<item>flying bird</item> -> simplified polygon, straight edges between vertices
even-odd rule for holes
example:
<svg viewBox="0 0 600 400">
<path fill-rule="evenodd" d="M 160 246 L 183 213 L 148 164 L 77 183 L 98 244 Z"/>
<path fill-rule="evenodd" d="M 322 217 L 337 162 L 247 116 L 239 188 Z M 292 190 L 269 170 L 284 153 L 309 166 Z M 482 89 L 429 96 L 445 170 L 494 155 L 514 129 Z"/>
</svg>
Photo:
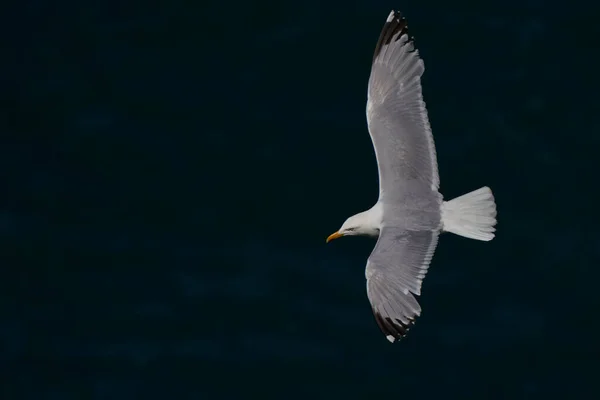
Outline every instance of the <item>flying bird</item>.
<svg viewBox="0 0 600 400">
<path fill-rule="evenodd" d="M 391 343 L 404 338 L 422 310 L 415 296 L 421 296 L 421 289 L 441 233 L 450 232 L 471 239 L 490 242 L 494 237 L 496 218 L 496 205 L 491 189 L 484 187 L 445 202 L 439 191 L 439 178 L 435 146 L 422 93 L 421 78 L 424 71 L 424 63 L 415 47 L 414 39 L 409 33 L 406 19 L 399 11 L 392 11 L 386 20 L 375 48 L 369 81 L 366 111 L 367 121 L 378 164 L 379 198 L 372 208 L 348 218 L 338 231 L 329 236 L 325 242 L 344 236 L 364 235 L 379 237 L 366 265 L 367 294 L 378 326 Z"/>
</svg>

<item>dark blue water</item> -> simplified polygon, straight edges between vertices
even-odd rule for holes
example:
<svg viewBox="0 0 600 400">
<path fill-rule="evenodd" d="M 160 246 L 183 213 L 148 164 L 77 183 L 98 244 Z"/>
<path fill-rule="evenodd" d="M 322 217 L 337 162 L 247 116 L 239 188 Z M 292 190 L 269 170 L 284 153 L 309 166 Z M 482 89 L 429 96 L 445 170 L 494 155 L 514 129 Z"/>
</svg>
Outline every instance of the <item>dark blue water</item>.
<svg viewBox="0 0 600 400">
<path fill-rule="evenodd" d="M 180 399 L 313 398 L 592 399 L 600 395 L 599 311 L 598 158 L 598 7 L 552 6 L 543 1 L 473 2 L 462 1 L 286 2 L 46 2 L 29 0 L 5 8 L 2 26 L 5 45 L 1 64 L 0 227 L 2 254 L 0 341 L 1 399 Z M 498 203 L 498 236 L 489 244 L 444 234 L 419 298 L 424 312 L 406 339 L 391 346 L 376 326 L 365 292 L 364 265 L 375 241 L 367 238 L 347 238 L 325 245 L 324 241 L 348 216 L 371 206 L 377 197 L 377 170 L 365 119 L 366 88 L 372 53 L 383 22 L 393 7 L 406 13 L 427 68 L 422 82 L 438 150 L 442 192 L 448 199 L 488 184 Z"/>
</svg>

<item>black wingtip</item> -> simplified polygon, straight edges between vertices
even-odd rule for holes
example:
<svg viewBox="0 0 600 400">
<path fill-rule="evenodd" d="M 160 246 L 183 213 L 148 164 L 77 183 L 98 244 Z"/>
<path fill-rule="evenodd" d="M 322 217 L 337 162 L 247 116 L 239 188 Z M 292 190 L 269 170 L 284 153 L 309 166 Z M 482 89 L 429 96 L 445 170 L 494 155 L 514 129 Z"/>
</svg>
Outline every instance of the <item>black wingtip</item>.
<svg viewBox="0 0 600 400">
<path fill-rule="evenodd" d="M 393 342 L 398 341 L 405 337 L 410 329 L 414 324 L 413 320 L 406 324 L 397 319 L 395 321 L 388 317 L 384 318 L 379 312 L 373 311 L 375 316 L 376 321 L 378 325 L 381 330 L 386 336 L 389 341 L 393 343 Z"/>
<path fill-rule="evenodd" d="M 406 34 L 410 42 L 414 40 L 410 35 L 406 18 L 404 17 L 400 11 L 392 10 L 389 15 L 382 29 L 374 52 L 373 61 L 374 62 L 381 52 L 382 48 L 386 45 L 390 44 L 393 38 L 397 40 L 405 34 Z"/>
</svg>

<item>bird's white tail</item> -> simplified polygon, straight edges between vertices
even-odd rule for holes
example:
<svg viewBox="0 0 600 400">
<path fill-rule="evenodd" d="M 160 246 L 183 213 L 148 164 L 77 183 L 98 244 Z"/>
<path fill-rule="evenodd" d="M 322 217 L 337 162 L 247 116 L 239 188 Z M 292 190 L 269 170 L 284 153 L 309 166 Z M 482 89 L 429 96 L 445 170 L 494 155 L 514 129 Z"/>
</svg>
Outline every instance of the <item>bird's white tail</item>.
<svg viewBox="0 0 600 400">
<path fill-rule="evenodd" d="M 472 239 L 487 241 L 494 239 L 497 212 L 494 197 L 490 188 L 486 187 L 481 188 L 443 203 L 441 208 L 442 216 L 443 230 L 449 232 Z"/>
</svg>

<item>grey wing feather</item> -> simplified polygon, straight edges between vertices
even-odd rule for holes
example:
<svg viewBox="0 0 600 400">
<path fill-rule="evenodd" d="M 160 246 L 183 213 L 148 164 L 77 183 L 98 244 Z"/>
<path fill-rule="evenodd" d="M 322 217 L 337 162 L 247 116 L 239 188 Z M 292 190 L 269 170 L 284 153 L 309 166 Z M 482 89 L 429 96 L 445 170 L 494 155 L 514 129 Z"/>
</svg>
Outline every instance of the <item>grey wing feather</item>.
<svg viewBox="0 0 600 400">
<path fill-rule="evenodd" d="M 383 227 L 376 245 L 368 260 L 366 269 L 367 287 L 367 293 L 378 325 L 390 341 L 398 340 L 405 336 L 414 323 L 415 318 L 420 315 L 421 307 L 413 295 L 420 295 L 422 282 L 426 274 L 438 241 L 439 231 L 410 231 L 397 227 Z"/>
<path fill-rule="evenodd" d="M 383 28 L 375 50 L 368 90 L 367 113 L 367 120 L 378 163 L 381 192 L 391 194 L 401 186 L 403 181 L 416 180 L 426 183 L 434 190 L 439 189 L 439 178 L 435 147 L 425 104 L 422 97 L 421 76 L 424 71 L 424 64 L 414 46 L 413 39 L 409 36 L 406 19 L 398 12 L 392 11 Z"/>
</svg>

